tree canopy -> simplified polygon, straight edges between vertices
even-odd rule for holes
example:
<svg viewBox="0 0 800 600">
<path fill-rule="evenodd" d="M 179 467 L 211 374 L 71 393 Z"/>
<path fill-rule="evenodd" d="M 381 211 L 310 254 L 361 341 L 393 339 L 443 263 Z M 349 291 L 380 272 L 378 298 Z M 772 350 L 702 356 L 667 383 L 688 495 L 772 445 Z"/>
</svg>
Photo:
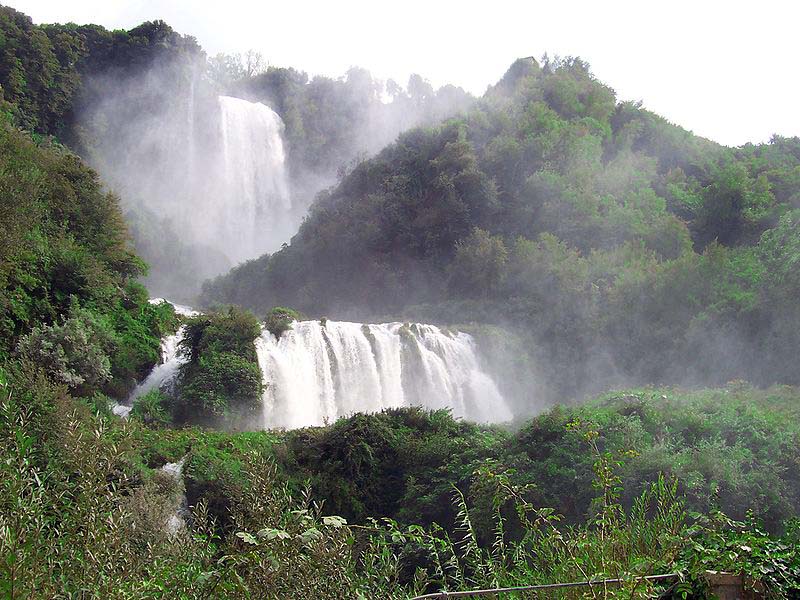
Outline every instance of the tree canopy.
<svg viewBox="0 0 800 600">
<path fill-rule="evenodd" d="M 696 136 L 633 103 L 617 102 L 613 90 L 596 79 L 582 59 L 544 59 L 520 59 L 465 115 L 403 133 L 396 142 L 354 168 L 337 186 L 320 194 L 299 231 L 286 248 L 240 266 L 204 287 L 203 301 L 237 303 L 260 312 L 273 305 L 293 306 L 309 314 L 357 318 L 404 317 L 452 322 L 489 322 L 509 327 L 527 337 L 529 349 L 559 393 L 578 394 L 620 381 L 725 381 L 736 376 L 764 383 L 797 381 L 797 370 L 782 358 L 788 346 L 799 342 L 797 306 L 777 292 L 792 284 L 766 274 L 791 270 L 791 253 L 782 250 L 794 222 L 785 216 L 798 205 L 799 140 L 776 137 L 766 144 L 727 148 Z M 773 336 L 776 321 L 781 323 L 781 336 Z"/>
</svg>

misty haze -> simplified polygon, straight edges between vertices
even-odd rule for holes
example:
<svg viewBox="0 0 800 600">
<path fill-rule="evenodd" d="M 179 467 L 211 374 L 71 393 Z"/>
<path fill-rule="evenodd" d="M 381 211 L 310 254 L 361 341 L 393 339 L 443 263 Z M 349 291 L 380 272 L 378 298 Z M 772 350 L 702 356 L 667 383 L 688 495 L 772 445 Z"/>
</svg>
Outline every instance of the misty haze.
<svg viewBox="0 0 800 600">
<path fill-rule="evenodd" d="M 10 598 L 443 598 L 458 591 L 514 598 L 525 592 L 560 597 L 800 598 L 800 138 L 794 121 L 764 140 L 732 147 L 704 137 L 622 95 L 595 73 L 586 55 L 509 56 L 484 91 L 426 78 L 426 64 L 406 64 L 396 80 L 358 66 L 325 75 L 302 63 L 274 64 L 270 46 L 210 53 L 230 32 L 207 40 L 158 18 L 130 26 L 33 20 L 20 8 L 0 6 L 0 223 L 0 589 Z M 454 14 L 447 36 L 473 25 L 470 16 Z M 197 8 L 198 35 L 209 36 L 206 8 Z M 119 5 L 126 18 L 153 9 Z M 454 78 L 468 58 L 453 53 Z M 665 52 L 658 37 L 642 52 Z"/>
</svg>

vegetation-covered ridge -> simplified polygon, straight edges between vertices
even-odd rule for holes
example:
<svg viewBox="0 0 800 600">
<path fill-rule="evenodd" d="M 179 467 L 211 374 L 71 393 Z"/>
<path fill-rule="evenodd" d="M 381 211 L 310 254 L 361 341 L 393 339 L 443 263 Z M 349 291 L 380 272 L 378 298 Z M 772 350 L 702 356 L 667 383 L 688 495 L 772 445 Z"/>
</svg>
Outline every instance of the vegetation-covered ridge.
<svg viewBox="0 0 800 600">
<path fill-rule="evenodd" d="M 366 319 L 387 313 L 424 321 L 496 323 L 521 333 L 555 396 L 577 395 L 626 382 L 724 382 L 738 377 L 764 384 L 798 382 L 793 350 L 800 341 L 796 256 L 800 199 L 800 140 L 775 136 L 770 143 L 732 149 L 701 139 L 632 103 L 617 103 L 612 89 L 594 78 L 585 62 L 575 59 L 538 62 L 522 59 L 464 116 L 402 134 L 397 142 L 355 168 L 334 189 L 321 194 L 289 247 L 245 264 L 205 286 L 204 302 L 237 303 L 259 311 L 274 305 L 292 306 L 309 314 Z"/>
<path fill-rule="evenodd" d="M 191 422 L 225 424 L 230 425 L 237 421 L 252 429 L 261 418 L 263 386 L 262 375 L 256 359 L 256 352 L 253 342 L 261 333 L 261 326 L 252 314 L 232 307 L 223 312 L 200 315 L 192 318 L 187 322 L 179 351 L 189 360 L 181 366 L 175 393 L 167 401 L 170 405 L 173 421 L 178 423 Z"/>
<path fill-rule="evenodd" d="M 145 265 L 129 249 L 126 227 L 114 196 L 103 191 L 95 173 L 82 164 L 78 157 L 49 139 L 37 141 L 5 121 L 0 124 L 0 188 L 4 197 L 0 213 L 3 234 L 0 238 L 0 360 L 6 361 L 14 357 L 46 367 L 51 379 L 86 397 L 100 392 L 122 398 L 160 359 L 161 336 L 174 330 L 176 323 L 171 304 L 150 305 L 147 291 L 134 280 L 145 271 Z"/>
</svg>

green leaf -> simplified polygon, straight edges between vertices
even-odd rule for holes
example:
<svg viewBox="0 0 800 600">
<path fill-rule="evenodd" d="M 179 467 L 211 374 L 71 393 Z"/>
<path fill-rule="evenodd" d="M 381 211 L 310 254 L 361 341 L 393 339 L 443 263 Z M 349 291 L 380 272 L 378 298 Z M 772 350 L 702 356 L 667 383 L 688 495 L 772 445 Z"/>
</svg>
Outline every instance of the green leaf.
<svg viewBox="0 0 800 600">
<path fill-rule="evenodd" d="M 340 528 L 347 525 L 347 522 L 345 518 L 338 516 L 323 516 L 323 524 L 327 526 L 331 526 L 336 528 Z"/>
<path fill-rule="evenodd" d="M 259 543 L 255 537 L 249 533 L 245 532 L 236 532 L 236 536 L 243 540 L 245 543 L 253 545 L 258 545 Z"/>
<path fill-rule="evenodd" d="M 303 544 L 309 544 L 314 541 L 321 539 L 323 535 L 317 528 L 313 527 L 300 534 L 296 537 L 302 541 Z"/>
<path fill-rule="evenodd" d="M 273 528 L 264 528 L 257 533 L 257 537 L 260 539 L 274 540 L 275 539 L 288 539 L 292 536 L 284 530 L 277 529 Z"/>
</svg>

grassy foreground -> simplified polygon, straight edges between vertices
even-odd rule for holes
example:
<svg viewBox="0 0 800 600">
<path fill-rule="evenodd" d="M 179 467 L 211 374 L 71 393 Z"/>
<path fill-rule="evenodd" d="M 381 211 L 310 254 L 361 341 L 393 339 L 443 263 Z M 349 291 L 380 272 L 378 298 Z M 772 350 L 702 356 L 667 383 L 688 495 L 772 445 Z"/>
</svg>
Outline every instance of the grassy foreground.
<svg viewBox="0 0 800 600">
<path fill-rule="evenodd" d="M 5 597 L 192 598 L 214 597 L 273 598 L 322 597 L 403 598 L 423 592 L 614 577 L 632 581 L 604 594 L 650 598 L 657 590 L 631 580 L 636 575 L 677 571 L 683 575 L 673 594 L 704 594 L 701 574 L 707 567 L 742 572 L 765 584 L 775 597 L 797 597 L 800 575 L 797 521 L 783 517 L 797 514 L 797 444 L 797 389 L 783 388 L 762 392 L 743 387 L 687 393 L 665 390 L 643 390 L 605 396 L 579 408 L 555 408 L 512 433 L 454 421 L 448 414 L 409 409 L 344 419 L 329 427 L 291 432 L 222 433 L 198 429 L 149 429 L 135 420 L 126 424 L 97 412 L 30 368 L 4 373 L 0 403 L 0 507 L 0 579 Z M 191 505 L 186 526 L 171 534 L 165 526 L 181 490 L 156 467 L 186 455 L 186 486 Z M 573 513 L 563 516 L 541 501 L 548 497 L 575 498 Z M 721 491 L 704 513 L 696 513 L 701 490 L 712 486 Z M 716 464 L 717 480 L 702 479 L 702 465 L 720 455 L 728 461 Z M 745 511 L 743 522 L 733 521 L 717 508 L 733 493 L 729 512 Z M 778 496 L 772 504 L 761 505 L 768 492 Z M 397 490 L 380 509 L 381 494 Z M 653 460 L 658 455 L 671 457 L 669 464 Z M 762 532 L 761 520 L 775 533 Z M 348 505 L 342 496 L 355 493 Z"/>
</svg>

